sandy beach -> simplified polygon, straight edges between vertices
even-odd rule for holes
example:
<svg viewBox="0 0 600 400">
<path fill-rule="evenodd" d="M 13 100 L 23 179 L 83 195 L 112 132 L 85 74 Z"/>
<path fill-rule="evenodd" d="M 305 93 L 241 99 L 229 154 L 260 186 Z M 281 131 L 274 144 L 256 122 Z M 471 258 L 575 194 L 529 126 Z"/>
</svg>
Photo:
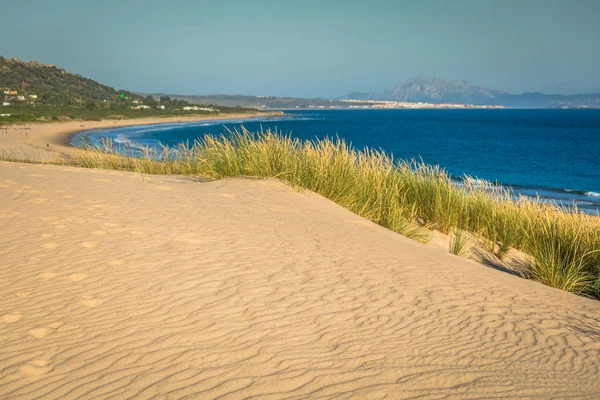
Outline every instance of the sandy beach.
<svg viewBox="0 0 600 400">
<path fill-rule="evenodd" d="M 145 118 L 93 121 L 76 121 L 52 123 L 22 124 L 7 126 L 0 126 L 0 150 L 9 149 L 14 155 L 43 160 L 49 160 L 56 156 L 68 156 L 79 150 L 70 145 L 71 138 L 81 131 L 87 130 L 138 125 L 167 123 L 172 122 L 187 122 L 207 120 L 221 120 L 245 118 L 268 115 L 277 115 L 274 113 L 257 112 L 250 114 L 246 113 L 234 114 L 221 114 L 205 116 L 186 116 L 151 118 Z"/>
<path fill-rule="evenodd" d="M 1 399 L 246 398 L 421 398 L 485 398 L 592 399 L 600 397 L 600 303 L 511 275 L 453 255 L 444 250 L 412 241 L 357 216 L 313 192 L 299 192 L 276 180 L 232 179 L 207 182 L 188 177 L 142 175 L 138 173 L 0 162 L 0 395 Z M 32 126 L 26 137 L 12 128 L 1 138 L 0 148 L 36 150 L 48 158 L 78 150 L 68 147 L 69 136 L 81 129 L 159 122 L 134 120 Z"/>
<path fill-rule="evenodd" d="M 600 394 L 600 303 L 513 276 L 412 241 L 375 225 L 310 192 L 298 192 L 277 181 L 238 179 L 204 182 L 173 176 L 144 176 L 134 173 L 0 162 L 0 225 L 3 239 L 0 254 L 0 399 L 242 398 L 597 398 Z"/>
</svg>

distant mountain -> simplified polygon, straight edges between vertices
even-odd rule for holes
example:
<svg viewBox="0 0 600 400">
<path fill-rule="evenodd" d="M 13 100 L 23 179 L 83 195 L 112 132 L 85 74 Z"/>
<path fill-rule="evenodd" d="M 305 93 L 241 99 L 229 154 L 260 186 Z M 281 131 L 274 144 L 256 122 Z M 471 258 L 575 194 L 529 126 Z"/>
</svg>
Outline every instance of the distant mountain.
<svg viewBox="0 0 600 400">
<path fill-rule="evenodd" d="M 395 98 L 385 93 L 369 92 L 352 92 L 345 96 L 335 98 L 335 100 L 345 100 L 349 99 L 360 100 L 378 100 L 395 101 Z"/>
<path fill-rule="evenodd" d="M 489 105 L 502 105 L 510 107 L 600 107 L 600 93 L 592 94 L 560 95 L 537 93 L 514 94 L 504 91 L 478 86 L 466 81 L 448 80 L 427 76 L 420 76 L 390 86 L 382 93 L 368 92 L 354 92 L 337 99 L 380 100 L 407 102 L 419 102 L 439 104 L 443 103 Z"/>
<path fill-rule="evenodd" d="M 419 76 L 419 77 L 393 85 L 386 89 L 384 93 L 388 96 L 399 101 L 413 102 L 424 101 L 434 103 L 456 103 L 487 104 L 508 93 L 478 86 L 466 81 L 457 81 L 425 76 Z"/>
</svg>

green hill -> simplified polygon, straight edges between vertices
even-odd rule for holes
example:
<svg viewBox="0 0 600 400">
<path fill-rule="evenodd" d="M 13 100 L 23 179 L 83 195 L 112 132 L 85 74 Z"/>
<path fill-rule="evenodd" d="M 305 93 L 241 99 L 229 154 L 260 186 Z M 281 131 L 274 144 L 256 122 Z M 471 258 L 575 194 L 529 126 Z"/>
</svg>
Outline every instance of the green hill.
<svg viewBox="0 0 600 400">
<path fill-rule="evenodd" d="M 37 103 L 57 106 L 78 105 L 82 102 L 100 102 L 111 99 L 118 100 L 120 93 L 124 93 L 129 98 L 138 97 L 127 91 L 118 91 L 113 88 L 77 74 L 74 74 L 53 65 L 45 65 L 35 61 L 25 62 L 16 58 L 10 59 L 0 56 L 0 90 L 16 91 L 20 95 L 26 97 L 28 101 L 33 101 L 29 96 L 37 96 Z"/>
<path fill-rule="evenodd" d="M 173 99 L 167 96 L 156 98 L 149 96 L 142 96 L 126 90 L 118 90 L 77 74 L 74 74 L 53 65 L 47 65 L 34 61 L 25 62 L 15 58 L 10 59 L 0 56 L 0 96 L 2 106 L 0 108 L 0 124 L 20 122 L 49 121 L 72 119 L 133 118 L 138 117 L 239 112 L 250 112 L 255 110 L 219 106 L 215 107 L 211 106 L 194 107 L 184 99 Z M 191 106 L 192 110 L 186 109 Z"/>
</svg>

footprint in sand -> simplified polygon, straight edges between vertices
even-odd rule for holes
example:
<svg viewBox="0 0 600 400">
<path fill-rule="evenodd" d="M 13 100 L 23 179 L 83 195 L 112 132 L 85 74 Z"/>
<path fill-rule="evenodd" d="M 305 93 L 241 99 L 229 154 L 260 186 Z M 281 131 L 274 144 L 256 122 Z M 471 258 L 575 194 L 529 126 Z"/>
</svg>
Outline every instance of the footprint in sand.
<svg viewBox="0 0 600 400">
<path fill-rule="evenodd" d="M 38 339 L 41 339 L 46 337 L 54 331 L 55 330 L 49 327 L 43 327 L 41 328 L 35 328 L 26 332 L 30 335 Z"/>
<path fill-rule="evenodd" d="M 48 242 L 50 243 L 45 243 L 40 246 L 41 248 L 46 249 L 54 249 L 58 247 L 59 245 L 59 244 L 52 242 Z"/>
<path fill-rule="evenodd" d="M 388 397 L 388 393 L 384 391 L 377 391 L 368 394 L 363 398 L 370 400 L 375 400 L 384 399 Z"/>
<path fill-rule="evenodd" d="M 45 327 L 41 327 L 32 329 L 27 332 L 30 335 L 38 339 L 42 339 L 48 336 L 54 332 L 56 330 L 64 325 L 64 323 L 60 322 L 54 322 L 56 323 L 52 323 Z"/>
<path fill-rule="evenodd" d="M 84 306 L 92 308 L 102 305 L 105 301 L 106 300 L 100 299 L 96 299 L 94 295 L 84 295 L 83 298 L 82 302 L 81 302 Z"/>
<path fill-rule="evenodd" d="M 29 296 L 33 290 L 34 289 L 26 289 L 28 290 L 21 291 L 16 293 L 17 296 L 21 298 L 24 298 Z"/>
<path fill-rule="evenodd" d="M 46 198 L 38 198 L 27 201 L 30 204 L 40 204 L 48 201 L 50 199 Z"/>
<path fill-rule="evenodd" d="M 79 245 L 85 248 L 87 248 L 89 249 L 97 247 L 97 243 L 95 242 L 83 242 L 79 244 Z"/>
<path fill-rule="evenodd" d="M 70 280 L 74 282 L 82 281 L 88 278 L 88 275 L 80 273 L 74 273 L 76 274 L 72 274 L 67 277 Z"/>
<path fill-rule="evenodd" d="M 59 275 L 56 273 L 50 272 L 46 272 L 44 273 L 40 273 L 39 276 L 40 278 L 48 280 L 48 279 L 52 279 L 57 277 Z"/>
<path fill-rule="evenodd" d="M 22 319 L 23 317 L 21 313 L 10 313 L 12 314 L 7 314 L 0 317 L 0 322 L 7 323 L 13 323 L 18 321 Z"/>
<path fill-rule="evenodd" d="M 46 360 L 32 360 L 25 364 L 20 367 L 19 370 L 20 374 L 24 377 L 31 377 L 44 375 L 52 371 L 54 368 L 52 361 Z"/>
</svg>

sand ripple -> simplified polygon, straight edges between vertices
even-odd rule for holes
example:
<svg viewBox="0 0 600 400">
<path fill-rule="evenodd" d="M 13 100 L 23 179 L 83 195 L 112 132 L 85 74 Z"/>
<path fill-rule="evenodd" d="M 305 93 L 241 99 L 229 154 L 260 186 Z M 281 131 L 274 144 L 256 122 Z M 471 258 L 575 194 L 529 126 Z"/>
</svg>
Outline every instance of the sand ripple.
<svg viewBox="0 0 600 400">
<path fill-rule="evenodd" d="M 298 398 L 459 398 L 600 398 L 600 304 L 503 273 L 414 242 L 368 223 L 312 193 L 298 193 L 275 181 L 235 180 L 193 184 L 167 176 L 159 190 L 132 174 L 34 165 L 0 163 L 0 182 L 14 182 L 40 193 L 16 192 L 14 183 L 0 186 L 0 399 Z"/>
</svg>

